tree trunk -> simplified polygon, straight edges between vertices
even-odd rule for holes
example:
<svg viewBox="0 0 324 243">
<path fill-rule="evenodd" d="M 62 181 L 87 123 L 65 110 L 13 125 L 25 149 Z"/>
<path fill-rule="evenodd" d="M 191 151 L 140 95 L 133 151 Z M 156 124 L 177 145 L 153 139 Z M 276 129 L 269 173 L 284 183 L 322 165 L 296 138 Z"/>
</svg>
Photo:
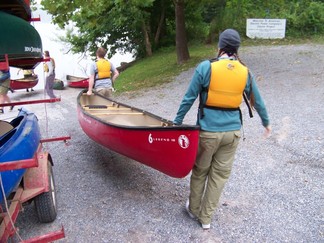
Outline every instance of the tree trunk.
<svg viewBox="0 0 324 243">
<path fill-rule="evenodd" d="M 144 21 L 143 20 L 142 29 L 144 37 L 145 46 L 146 56 L 152 56 L 152 48 L 149 36 L 149 32 L 147 27 Z"/>
<path fill-rule="evenodd" d="M 155 35 L 154 42 L 156 46 L 158 46 L 160 38 L 160 36 L 163 24 L 164 24 L 165 18 L 165 8 L 164 4 L 163 4 L 161 12 L 160 19 L 157 30 Z"/>
<path fill-rule="evenodd" d="M 185 23 L 185 16 L 184 12 L 185 6 L 184 0 L 174 0 L 175 6 L 176 29 L 176 42 L 177 62 L 179 64 L 181 64 L 185 62 L 190 59 L 186 34 Z"/>
</svg>

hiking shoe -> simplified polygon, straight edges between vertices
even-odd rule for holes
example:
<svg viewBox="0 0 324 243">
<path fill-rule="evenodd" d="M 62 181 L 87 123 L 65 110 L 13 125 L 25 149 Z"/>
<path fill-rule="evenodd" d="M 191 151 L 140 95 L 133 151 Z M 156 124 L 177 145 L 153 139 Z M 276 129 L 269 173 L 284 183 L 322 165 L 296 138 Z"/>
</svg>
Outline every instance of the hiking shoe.
<svg viewBox="0 0 324 243">
<path fill-rule="evenodd" d="M 210 228 L 210 224 L 201 224 L 204 231 L 205 230 L 209 230 Z"/>
<path fill-rule="evenodd" d="M 192 219 L 197 219 L 197 217 L 193 214 L 191 212 L 189 208 L 189 198 L 186 202 L 186 206 L 185 207 L 188 214 Z"/>
</svg>

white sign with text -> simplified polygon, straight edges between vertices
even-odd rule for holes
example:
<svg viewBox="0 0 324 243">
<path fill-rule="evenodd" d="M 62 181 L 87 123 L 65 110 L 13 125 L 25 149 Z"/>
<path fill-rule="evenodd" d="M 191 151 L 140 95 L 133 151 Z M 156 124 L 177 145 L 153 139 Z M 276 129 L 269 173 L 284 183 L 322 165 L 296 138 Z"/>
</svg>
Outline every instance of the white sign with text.
<svg viewBox="0 0 324 243">
<path fill-rule="evenodd" d="M 246 34 L 249 38 L 274 39 L 280 39 L 285 38 L 286 24 L 286 19 L 247 19 L 247 23 Z"/>
</svg>

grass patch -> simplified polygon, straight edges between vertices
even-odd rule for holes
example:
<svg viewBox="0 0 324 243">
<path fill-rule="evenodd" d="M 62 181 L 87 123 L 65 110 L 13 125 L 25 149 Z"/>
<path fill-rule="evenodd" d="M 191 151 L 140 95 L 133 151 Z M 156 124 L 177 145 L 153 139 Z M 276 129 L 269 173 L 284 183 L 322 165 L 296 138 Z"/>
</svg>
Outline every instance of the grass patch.
<svg viewBox="0 0 324 243">
<path fill-rule="evenodd" d="M 189 61 L 183 64 L 179 65 L 177 63 L 177 59 L 176 52 L 175 48 L 167 48 L 160 50 L 151 57 L 146 58 L 142 59 L 136 61 L 136 63 L 122 72 L 116 82 L 115 87 L 118 93 L 123 92 L 140 90 L 140 89 L 152 87 L 165 83 L 172 82 L 176 76 L 192 67 L 196 66 L 200 62 L 205 59 L 211 58 L 215 52 L 215 47 L 210 45 L 204 45 L 200 44 L 189 47 L 190 57 L 191 57 Z"/>
<path fill-rule="evenodd" d="M 173 81 L 175 77 L 179 75 L 180 73 L 198 65 L 201 61 L 215 57 L 217 50 L 216 44 L 212 45 L 194 44 L 189 46 L 190 60 L 184 64 L 178 65 L 175 47 L 165 48 L 158 51 L 151 57 L 138 60 L 133 65 L 122 72 L 116 82 L 115 87 L 118 93 L 135 91 L 156 86 Z M 310 38 L 289 38 L 274 40 L 261 40 L 243 39 L 242 42 L 243 46 L 274 45 L 309 44 L 307 43 L 320 44 L 324 44 L 324 36 L 313 36 Z"/>
</svg>

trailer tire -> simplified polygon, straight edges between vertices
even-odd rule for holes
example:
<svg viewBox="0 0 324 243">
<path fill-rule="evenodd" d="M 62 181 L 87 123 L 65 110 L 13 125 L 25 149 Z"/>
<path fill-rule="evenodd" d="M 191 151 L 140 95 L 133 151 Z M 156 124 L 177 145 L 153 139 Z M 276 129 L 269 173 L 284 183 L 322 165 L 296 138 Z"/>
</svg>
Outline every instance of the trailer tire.
<svg viewBox="0 0 324 243">
<path fill-rule="evenodd" d="M 48 178 L 49 182 L 50 190 L 39 195 L 34 199 L 35 207 L 37 212 L 38 218 L 40 222 L 45 223 L 53 222 L 56 218 L 57 214 L 57 210 L 56 193 L 55 184 L 52 167 L 52 165 L 49 160 L 48 163 Z"/>
</svg>

